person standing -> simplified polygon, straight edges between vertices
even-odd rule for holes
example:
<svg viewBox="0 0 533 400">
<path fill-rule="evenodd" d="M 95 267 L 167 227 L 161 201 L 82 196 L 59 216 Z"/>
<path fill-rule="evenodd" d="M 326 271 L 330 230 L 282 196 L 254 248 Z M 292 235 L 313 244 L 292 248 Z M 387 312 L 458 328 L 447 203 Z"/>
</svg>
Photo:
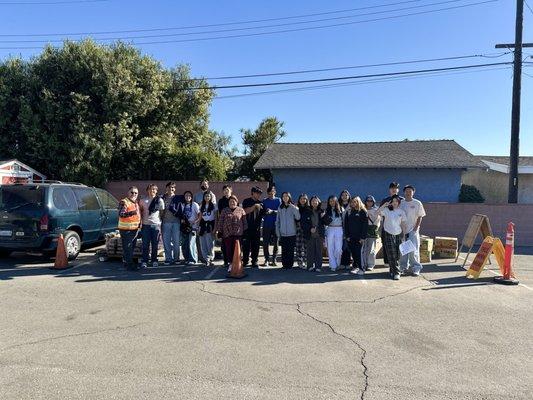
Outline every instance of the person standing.
<svg viewBox="0 0 533 400">
<path fill-rule="evenodd" d="M 138 267 L 134 265 L 133 259 L 133 255 L 141 223 L 141 216 L 138 201 L 138 188 L 134 186 L 129 188 L 127 197 L 126 197 L 119 202 L 119 210 L 118 227 L 122 244 L 123 258 L 123 264 L 126 270 L 138 270 Z"/>
<path fill-rule="evenodd" d="M 179 264 L 180 252 L 180 219 L 173 214 L 170 208 L 173 201 L 176 196 L 175 193 L 176 186 L 174 182 L 168 182 L 166 185 L 166 191 L 162 198 L 166 207 L 164 209 L 161 213 L 162 224 L 161 229 L 165 258 L 164 265 Z"/>
<path fill-rule="evenodd" d="M 393 196 L 399 196 L 400 200 L 404 200 L 399 195 L 400 186 L 398 182 L 391 182 L 389 185 L 389 196 L 385 197 L 380 203 L 380 207 L 390 202 L 391 201 Z M 384 249 L 385 243 L 385 235 L 383 229 L 382 229 L 381 234 L 381 238 L 383 247 Z M 384 250 L 383 252 L 383 256 L 384 264 L 388 264 L 388 260 L 387 255 Z"/>
<path fill-rule="evenodd" d="M 223 185 L 223 196 L 219 199 L 217 207 L 217 221 L 219 217 L 220 219 L 220 215 L 225 208 L 229 207 L 229 199 L 232 195 L 232 189 L 231 185 Z M 227 268 L 232 260 L 228 260 L 226 253 L 226 249 L 221 236 L 220 231 L 216 237 L 222 241 L 221 245 L 221 249 L 223 257 L 224 267 Z"/>
<path fill-rule="evenodd" d="M 367 212 L 365 207 L 360 198 L 358 196 L 351 198 L 350 206 L 344 217 L 344 236 L 353 259 L 353 269 L 351 272 L 360 275 L 364 275 L 365 271 L 361 259 L 361 252 L 362 246 L 367 236 L 368 224 Z"/>
<path fill-rule="evenodd" d="M 142 219 L 142 226 L 141 230 L 142 242 L 142 261 L 141 268 L 147 268 L 149 261 L 149 253 L 152 267 L 158 267 L 158 258 L 157 260 L 159 239 L 161 227 L 161 217 L 160 213 L 164 210 L 165 204 L 162 198 L 157 196 L 158 188 L 156 184 L 149 184 L 146 190 L 147 192 L 147 198 L 141 200 L 140 204 L 140 208 Z"/>
<path fill-rule="evenodd" d="M 400 207 L 406 213 L 405 232 L 405 240 L 408 240 L 412 242 L 416 250 L 415 251 L 402 256 L 400 260 L 400 270 L 402 274 L 406 274 L 411 268 L 413 276 L 419 276 L 422 269 L 423 268 L 420 262 L 420 256 L 419 252 L 420 244 L 420 236 L 419 231 L 422 219 L 426 214 L 423 204 L 418 200 L 414 198 L 415 190 L 414 186 L 410 185 L 406 185 L 403 190 L 405 198 Z"/>
<path fill-rule="evenodd" d="M 389 267 L 390 275 L 393 280 L 400 280 L 400 271 L 399 266 L 400 252 L 399 247 L 402 241 L 402 234 L 405 230 L 406 216 L 405 212 L 400 208 L 401 200 L 400 196 L 396 195 L 393 195 L 388 203 L 384 203 L 378 210 L 379 215 L 383 217 L 383 221 L 384 241 L 383 246 L 389 262 Z"/>
<path fill-rule="evenodd" d="M 381 217 L 378 213 L 378 208 L 374 196 L 368 195 L 365 200 L 365 205 L 367 210 L 368 220 L 368 232 L 362 250 L 362 265 L 365 271 L 370 271 L 374 269 L 376 261 L 376 252 L 377 240 L 379 236 L 378 230 L 380 229 Z"/>
<path fill-rule="evenodd" d="M 241 241 L 244 233 L 247 228 L 247 222 L 245 210 L 238 206 L 238 198 L 232 194 L 229 199 L 229 206 L 222 210 L 216 225 L 216 231 L 220 233 L 220 235 L 223 239 L 223 243 L 226 249 L 226 254 L 228 261 L 229 259 L 228 271 L 231 271 L 231 264 L 233 260 L 236 241 Z"/>
<path fill-rule="evenodd" d="M 180 226 L 183 240 L 182 241 L 182 248 L 186 264 L 198 264 L 198 258 L 196 240 L 200 217 L 200 209 L 198 204 L 193 201 L 193 196 L 191 191 L 186 191 L 184 194 L 184 201 L 182 210 L 182 217 Z"/>
<path fill-rule="evenodd" d="M 307 269 L 310 271 L 320 271 L 322 267 L 323 247 L 325 232 L 325 227 L 322 220 L 324 213 L 321 208 L 321 200 L 316 196 L 312 196 L 309 202 L 311 204 L 300 211 L 301 216 L 300 223 L 304 238 L 306 240 L 307 258 Z"/>
<path fill-rule="evenodd" d="M 209 183 L 207 179 L 203 179 L 200 184 L 200 191 L 194 195 L 193 200 L 199 207 L 203 201 L 204 195 L 208 191 L 211 195 L 211 201 L 216 205 L 217 203 L 215 194 L 209 189 Z M 203 260 L 199 234 L 195 236 L 197 250 L 197 254 L 203 263 L 207 260 Z"/>
<path fill-rule="evenodd" d="M 270 261 L 270 266 L 277 266 L 276 260 L 278 252 L 278 238 L 276 235 L 276 226 L 275 228 L 277 214 L 282 200 L 276 196 L 276 189 L 274 185 L 270 185 L 267 190 L 267 197 L 263 201 L 263 207 L 265 210 L 265 215 L 263 221 L 263 251 L 265 260 L 263 266 L 267 266 Z M 269 248 L 271 243 L 273 244 L 273 249 L 272 258 L 270 258 Z"/>
<path fill-rule="evenodd" d="M 325 224 L 327 225 L 326 234 L 326 242 L 330 269 L 336 272 L 340 264 L 342 252 L 343 240 L 343 229 L 342 225 L 343 221 L 343 214 L 337 197 L 332 195 L 328 199 L 326 211 L 324 218 Z"/>
<path fill-rule="evenodd" d="M 276 220 L 276 233 L 280 241 L 280 244 L 282 248 L 282 269 L 292 269 L 294 262 L 294 252 L 296 240 L 296 224 L 300 219 L 300 214 L 298 208 L 292 204 L 292 199 L 289 192 L 283 192 L 281 197 L 282 203 L 279 208 Z"/>
<path fill-rule="evenodd" d="M 345 238 L 343 241 L 341 258 L 340 265 L 338 268 L 339 270 L 348 269 L 351 263 L 351 254 L 350 249 Z M 351 193 L 346 189 L 341 191 L 339 198 L 339 202 L 341 209 L 343 213 L 343 224 L 345 219 L 345 215 L 349 212 L 351 199 Z"/>
<path fill-rule="evenodd" d="M 206 266 L 213 266 L 214 252 L 214 231 L 217 209 L 216 205 L 211 200 L 211 193 L 205 191 L 203 200 L 200 208 L 200 212 L 199 235 L 203 260 L 205 261 Z"/>
<path fill-rule="evenodd" d="M 297 264 L 299 268 L 305 269 L 307 268 L 306 261 L 307 254 L 306 243 L 301 225 L 301 220 L 297 223 L 296 242 L 295 246 L 296 258 Z M 301 194 L 298 199 L 297 206 L 299 210 L 301 215 L 303 210 L 309 207 L 309 202 L 307 194 Z"/>
<path fill-rule="evenodd" d="M 247 217 L 247 227 L 243 237 L 243 267 L 247 266 L 251 254 L 251 268 L 258 268 L 258 259 L 261 237 L 261 224 L 264 213 L 263 205 L 261 200 L 262 190 L 258 187 L 252 187 L 251 192 L 251 197 L 244 199 L 242 203 L 242 207 L 246 213 Z"/>
</svg>

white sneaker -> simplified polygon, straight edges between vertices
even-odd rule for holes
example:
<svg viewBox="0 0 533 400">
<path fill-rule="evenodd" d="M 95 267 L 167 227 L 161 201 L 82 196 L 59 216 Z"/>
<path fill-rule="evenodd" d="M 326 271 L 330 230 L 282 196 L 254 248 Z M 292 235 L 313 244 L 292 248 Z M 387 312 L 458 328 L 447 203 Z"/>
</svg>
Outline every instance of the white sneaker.
<svg viewBox="0 0 533 400">
<path fill-rule="evenodd" d="M 416 277 L 420 276 L 420 271 L 413 271 L 412 275 Z"/>
<path fill-rule="evenodd" d="M 142 264 L 141 262 L 141 267 L 140 268 L 142 269 L 147 268 L 147 263 L 143 262 Z"/>
<path fill-rule="evenodd" d="M 358 269 L 356 272 L 356 274 L 361 276 L 365 274 L 365 271 L 361 269 Z"/>
<path fill-rule="evenodd" d="M 394 276 L 393 274 L 393 280 L 400 280 L 400 275 L 399 274 L 395 274 Z"/>
</svg>

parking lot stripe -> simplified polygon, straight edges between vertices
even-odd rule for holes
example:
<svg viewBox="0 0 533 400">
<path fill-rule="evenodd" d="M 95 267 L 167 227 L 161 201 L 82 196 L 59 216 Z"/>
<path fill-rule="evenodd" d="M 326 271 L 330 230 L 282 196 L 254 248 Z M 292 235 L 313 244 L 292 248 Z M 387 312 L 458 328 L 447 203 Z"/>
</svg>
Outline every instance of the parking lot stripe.
<svg viewBox="0 0 533 400">
<path fill-rule="evenodd" d="M 211 271 L 210 272 L 204 279 L 208 279 L 207 280 L 212 278 L 221 268 L 222 267 L 217 267 L 215 268 Z"/>
</svg>

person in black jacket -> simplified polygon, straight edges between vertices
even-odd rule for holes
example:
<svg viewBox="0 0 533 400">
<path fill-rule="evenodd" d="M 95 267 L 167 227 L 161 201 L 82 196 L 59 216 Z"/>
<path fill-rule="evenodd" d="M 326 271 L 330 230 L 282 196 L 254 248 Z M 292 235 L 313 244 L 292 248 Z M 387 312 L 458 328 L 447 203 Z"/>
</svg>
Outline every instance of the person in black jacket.
<svg viewBox="0 0 533 400">
<path fill-rule="evenodd" d="M 307 259 L 306 263 L 308 271 L 320 271 L 322 267 L 322 261 L 324 244 L 325 230 L 325 226 L 323 222 L 324 212 L 321 207 L 321 201 L 316 195 L 310 198 L 309 206 L 303 208 L 300 212 L 301 216 L 300 223 L 307 250 Z"/>
<path fill-rule="evenodd" d="M 360 198 L 357 196 L 351 199 L 349 211 L 345 214 L 344 227 L 344 236 L 353 259 L 353 268 L 352 273 L 355 273 L 359 275 L 364 275 L 364 268 L 361 261 L 361 251 L 362 245 L 367 237 L 368 227 L 367 211 Z"/>
</svg>

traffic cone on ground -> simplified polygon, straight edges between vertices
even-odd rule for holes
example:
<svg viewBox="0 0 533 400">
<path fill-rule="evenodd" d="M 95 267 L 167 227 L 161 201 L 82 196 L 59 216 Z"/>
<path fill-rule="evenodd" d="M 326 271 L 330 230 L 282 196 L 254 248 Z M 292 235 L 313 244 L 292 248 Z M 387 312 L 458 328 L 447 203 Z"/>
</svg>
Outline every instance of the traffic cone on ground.
<svg viewBox="0 0 533 400">
<path fill-rule="evenodd" d="M 514 224 L 511 222 L 509 222 L 507 229 L 505 250 L 504 265 L 503 272 L 503 276 L 495 277 L 494 280 L 497 283 L 508 285 L 516 285 L 520 282 L 515 278 L 512 268 L 512 263 L 514 251 Z"/>
<path fill-rule="evenodd" d="M 247 275 L 244 271 L 241 259 L 241 255 L 240 240 L 235 240 L 233 259 L 231 265 L 231 269 L 227 277 L 235 279 L 242 279 Z"/>
<path fill-rule="evenodd" d="M 61 269 L 66 269 L 70 266 L 68 266 L 68 261 L 64 239 L 62 234 L 61 233 L 58 239 L 55 261 L 52 269 L 63 270 Z"/>
</svg>

